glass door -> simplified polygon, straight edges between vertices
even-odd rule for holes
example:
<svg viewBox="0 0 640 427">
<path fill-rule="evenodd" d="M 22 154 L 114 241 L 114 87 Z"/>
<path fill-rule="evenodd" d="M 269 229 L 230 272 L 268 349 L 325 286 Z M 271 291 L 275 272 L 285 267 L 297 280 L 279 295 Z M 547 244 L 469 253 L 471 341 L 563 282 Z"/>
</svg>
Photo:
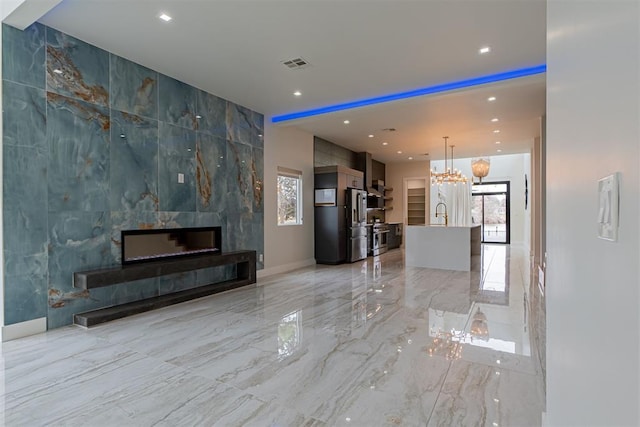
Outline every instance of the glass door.
<svg viewBox="0 0 640 427">
<path fill-rule="evenodd" d="M 510 243 L 510 221 L 509 198 L 509 182 L 493 182 L 489 183 L 474 184 L 472 187 L 472 220 L 473 224 L 481 224 L 482 228 L 482 243 L 501 243 L 506 244 Z"/>
</svg>

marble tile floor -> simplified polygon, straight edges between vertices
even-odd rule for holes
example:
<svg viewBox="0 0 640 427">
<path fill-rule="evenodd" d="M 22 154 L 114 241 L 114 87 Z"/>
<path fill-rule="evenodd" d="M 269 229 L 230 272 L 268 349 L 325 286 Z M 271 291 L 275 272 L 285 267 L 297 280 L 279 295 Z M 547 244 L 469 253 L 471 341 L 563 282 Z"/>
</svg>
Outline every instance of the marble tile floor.
<svg viewBox="0 0 640 427">
<path fill-rule="evenodd" d="M 377 258 L 341 266 L 314 266 L 258 280 L 258 284 L 86 329 L 69 327 L 1 344 L 0 423 L 7 426 L 63 425 L 68 426 L 246 426 L 540 426 L 544 400 L 540 371 L 529 342 L 525 297 L 528 277 L 525 258 L 515 249 L 499 245 L 483 246 L 482 273 L 404 267 L 402 250 L 393 250 Z"/>
</svg>

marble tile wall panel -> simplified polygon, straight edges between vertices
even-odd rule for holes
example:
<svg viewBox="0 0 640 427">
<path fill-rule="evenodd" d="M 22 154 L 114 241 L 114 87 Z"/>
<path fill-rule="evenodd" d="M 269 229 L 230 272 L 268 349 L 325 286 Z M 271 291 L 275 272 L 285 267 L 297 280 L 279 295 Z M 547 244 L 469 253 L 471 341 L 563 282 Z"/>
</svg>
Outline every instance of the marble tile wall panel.
<svg viewBox="0 0 640 427">
<path fill-rule="evenodd" d="M 158 214 L 159 228 L 169 228 L 192 227 L 197 227 L 197 214 L 194 212 L 159 212 Z"/>
<path fill-rule="evenodd" d="M 47 247 L 48 243 L 47 208 L 47 164 L 45 105 L 44 91 L 26 86 L 4 81 L 3 109 L 4 113 L 3 176 L 3 208 L 5 283 L 4 301 L 5 307 L 5 324 L 11 324 L 46 316 L 47 284 Z"/>
<path fill-rule="evenodd" d="M 164 75 L 159 74 L 159 120 L 174 125 L 193 130 L 197 130 L 197 89 L 184 83 Z"/>
<path fill-rule="evenodd" d="M 2 26 L 2 75 L 3 79 L 43 89 L 45 88 L 45 28 L 42 24 L 35 23 L 22 31 L 4 24 Z"/>
<path fill-rule="evenodd" d="M 46 199 L 46 168 L 47 160 L 42 150 L 26 147 L 4 146 L 4 170 L 5 176 L 3 180 L 4 194 L 4 244 L 5 274 L 22 275 L 26 276 L 33 275 L 40 276 L 40 267 L 36 264 L 23 263 L 22 257 L 44 257 L 46 266 L 46 259 L 48 239 L 48 229 L 46 211 L 47 206 Z M 9 305 L 15 303 L 5 295 L 5 303 Z M 21 265 L 21 269 L 11 272 L 17 265 Z"/>
<path fill-rule="evenodd" d="M 229 102 L 38 23 L 23 32 L 3 25 L 4 223 L 5 320 L 8 324 L 48 315 L 49 328 L 70 324 L 74 313 L 151 296 L 173 287 L 190 286 L 192 278 L 168 278 L 162 285 L 155 279 L 87 291 L 72 288 L 72 272 L 120 264 L 120 233 L 121 229 L 164 228 L 221 225 L 223 250 L 250 249 L 263 252 L 263 115 Z M 209 283 L 235 277 L 234 265 L 199 271 L 192 275 L 194 284 Z M 185 174 L 185 184 L 178 184 L 177 173 Z"/>
<path fill-rule="evenodd" d="M 258 148 L 264 148 L 264 115 L 256 112 L 252 112 L 252 145 Z"/>
<path fill-rule="evenodd" d="M 46 99 L 44 90 L 18 84 L 5 80 L 3 84 L 3 92 L 2 105 L 4 113 L 3 122 L 3 144 L 8 145 L 28 147 L 46 148 Z"/>
<path fill-rule="evenodd" d="M 82 100 L 93 104 L 97 104 L 105 107 L 109 107 L 109 56 L 108 52 L 51 28 L 47 28 L 47 90 L 59 94 Z"/>
<path fill-rule="evenodd" d="M 251 167 L 251 180 L 253 196 L 253 205 L 252 209 L 254 213 L 264 212 L 264 185 L 263 181 L 264 173 L 264 154 L 262 149 L 257 148 L 253 148 L 250 169 Z"/>
<path fill-rule="evenodd" d="M 110 57 L 110 93 L 111 107 L 114 109 L 157 120 L 158 116 L 158 73 L 154 71 L 133 62 L 112 54 Z"/>
<path fill-rule="evenodd" d="M 197 137 L 196 151 L 197 207 L 197 212 L 224 212 L 226 208 L 227 169 L 226 152 L 226 140 L 218 137 L 211 136 L 202 132 L 198 132 Z"/>
<path fill-rule="evenodd" d="M 252 144 L 253 117 L 253 113 L 251 110 L 228 101 L 227 102 L 226 116 L 227 138 L 228 140 L 245 144 Z"/>
<path fill-rule="evenodd" d="M 252 211 L 254 202 L 253 181 L 253 176 L 251 168 L 253 155 L 251 146 L 231 141 L 228 141 L 227 148 L 227 190 L 226 199 L 227 209 L 231 215 Z"/>
<path fill-rule="evenodd" d="M 164 211 L 177 211 L 196 212 L 196 185 L 195 146 L 196 132 L 194 131 L 161 122 L 160 127 L 159 156 L 159 210 Z M 184 183 L 178 183 L 178 174 L 184 174 Z"/>
<path fill-rule="evenodd" d="M 49 92 L 47 96 L 47 139 L 49 150 L 48 180 L 49 184 L 49 211 L 104 211 L 109 209 L 109 157 L 110 121 L 109 110 L 98 106 Z"/>
<path fill-rule="evenodd" d="M 112 121 L 110 163 L 111 167 L 110 194 L 110 210 L 115 211 L 127 210 L 148 211 L 157 211 L 159 202 L 158 197 L 158 122 L 122 112 L 112 110 Z"/>
<path fill-rule="evenodd" d="M 114 264 L 110 246 L 111 226 L 109 212 L 73 212 L 49 213 L 49 238 L 50 242 L 48 262 L 49 278 L 48 301 L 48 327 L 53 328 L 72 323 L 72 314 L 100 307 L 111 305 L 109 295 L 111 291 L 107 288 L 102 288 L 91 290 L 81 290 L 73 287 L 72 278 L 73 272 L 107 267 Z"/>
<path fill-rule="evenodd" d="M 226 139 L 227 135 L 226 121 L 227 101 L 214 95 L 208 93 L 198 89 L 197 94 L 197 113 L 200 117 L 197 121 L 197 127 L 198 131 L 206 133 L 210 135 Z"/>
<path fill-rule="evenodd" d="M 9 260 L 5 261 L 7 265 L 5 272 L 5 289 L 4 293 L 5 313 L 4 321 L 5 325 L 9 325 L 48 316 L 47 315 L 47 259 L 46 254 L 36 254 L 38 255 L 21 256 L 17 264 L 28 267 L 23 272 L 13 268 L 9 269 Z"/>
</svg>

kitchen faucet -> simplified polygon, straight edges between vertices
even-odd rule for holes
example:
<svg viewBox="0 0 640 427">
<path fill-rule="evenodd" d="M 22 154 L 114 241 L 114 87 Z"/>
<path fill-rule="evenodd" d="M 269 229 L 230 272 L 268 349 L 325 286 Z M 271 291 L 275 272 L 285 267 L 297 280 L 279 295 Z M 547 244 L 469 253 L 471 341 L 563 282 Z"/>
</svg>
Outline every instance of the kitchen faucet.
<svg viewBox="0 0 640 427">
<path fill-rule="evenodd" d="M 445 226 L 448 226 L 448 220 L 447 207 L 445 203 L 441 202 L 437 204 L 435 210 L 435 217 L 438 218 L 439 216 L 443 216 L 445 221 Z M 438 209 L 441 204 L 444 208 L 444 212 L 439 212 Z"/>
</svg>

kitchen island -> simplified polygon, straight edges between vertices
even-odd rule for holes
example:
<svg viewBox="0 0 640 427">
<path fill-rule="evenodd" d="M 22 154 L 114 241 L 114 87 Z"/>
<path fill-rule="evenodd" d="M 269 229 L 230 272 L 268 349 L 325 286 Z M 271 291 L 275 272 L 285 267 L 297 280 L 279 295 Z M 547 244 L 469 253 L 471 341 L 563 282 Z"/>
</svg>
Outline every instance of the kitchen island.
<svg viewBox="0 0 640 427">
<path fill-rule="evenodd" d="M 481 225 L 466 226 L 420 225 L 410 225 L 405 227 L 405 265 L 412 266 L 462 271 L 470 271 L 478 263 L 481 252 Z"/>
</svg>

